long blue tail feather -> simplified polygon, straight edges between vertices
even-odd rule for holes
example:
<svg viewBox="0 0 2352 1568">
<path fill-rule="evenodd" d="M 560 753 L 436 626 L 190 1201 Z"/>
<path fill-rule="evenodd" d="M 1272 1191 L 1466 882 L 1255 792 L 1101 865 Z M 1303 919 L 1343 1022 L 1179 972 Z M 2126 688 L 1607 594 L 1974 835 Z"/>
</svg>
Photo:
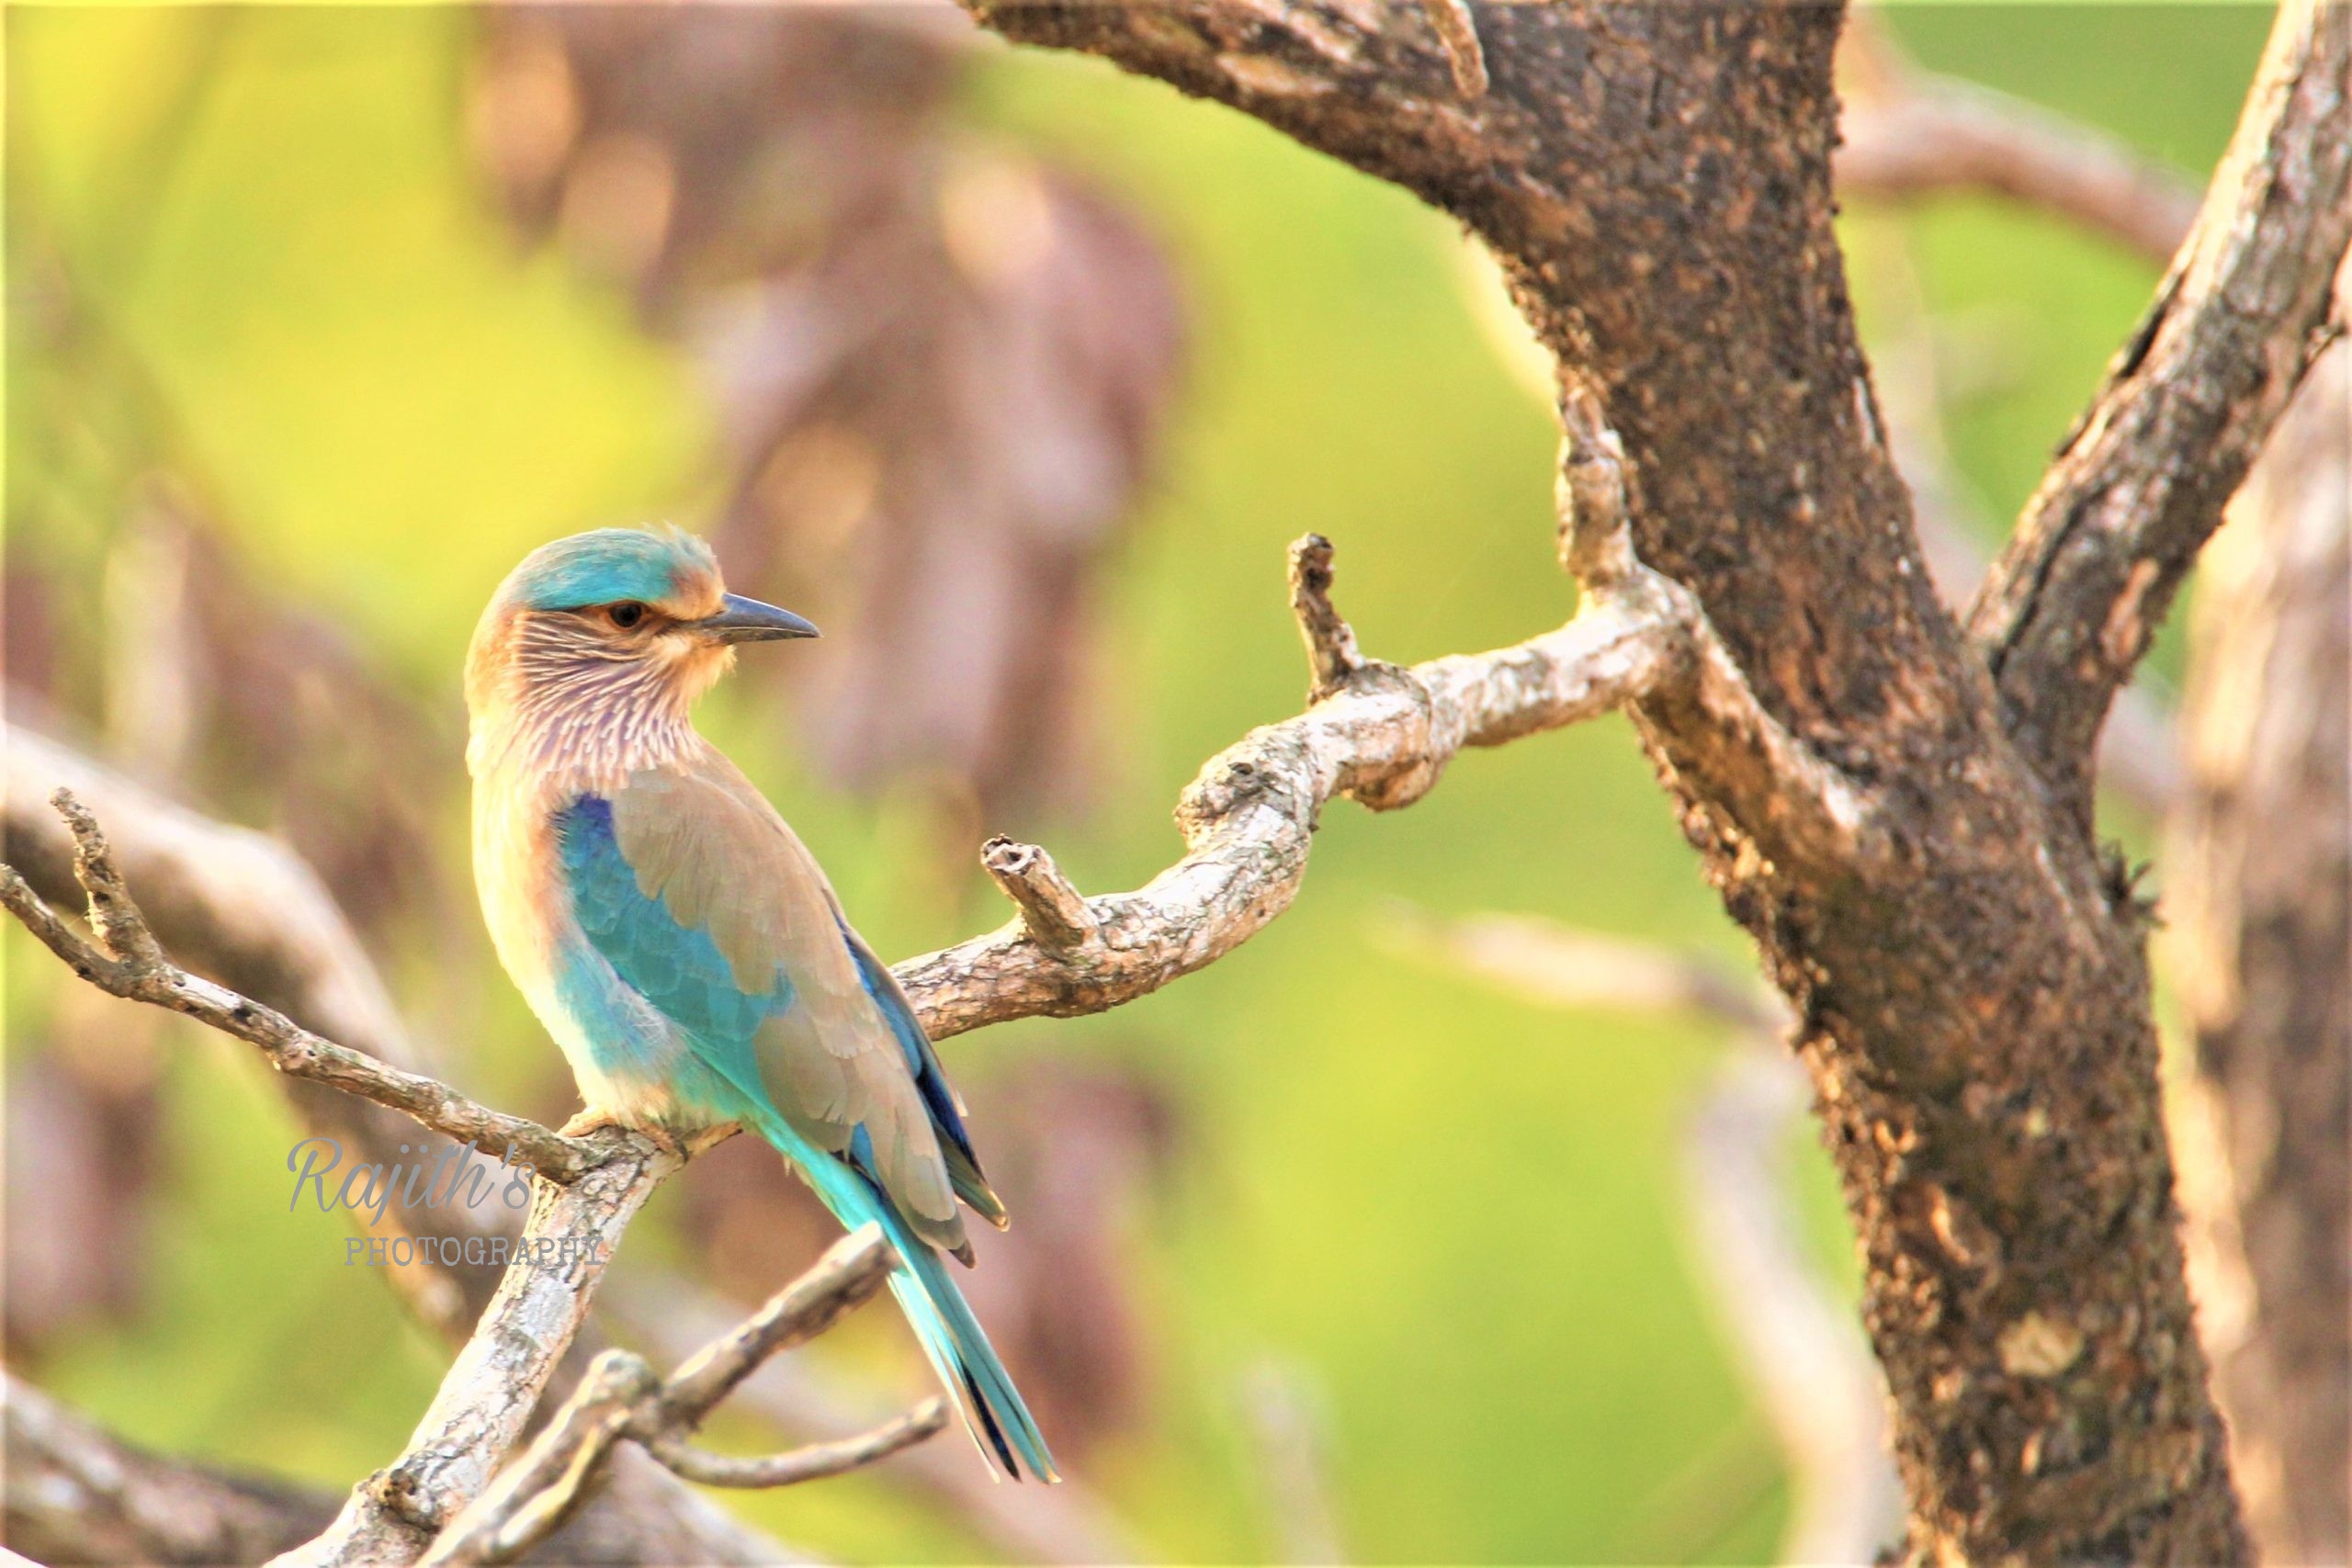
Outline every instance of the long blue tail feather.
<svg viewBox="0 0 2352 1568">
<path fill-rule="evenodd" d="M 759 1117 L 759 1132 L 800 1168 L 829 1211 L 850 1231 L 870 1223 L 879 1224 L 902 1259 L 888 1281 L 919 1342 L 947 1392 L 956 1400 L 967 1427 L 982 1454 L 1012 1480 L 1033 1477 L 1051 1483 L 1060 1479 L 1055 1461 L 1028 1408 L 938 1253 L 916 1235 L 878 1185 L 847 1162 L 814 1149 L 780 1120 Z"/>
</svg>

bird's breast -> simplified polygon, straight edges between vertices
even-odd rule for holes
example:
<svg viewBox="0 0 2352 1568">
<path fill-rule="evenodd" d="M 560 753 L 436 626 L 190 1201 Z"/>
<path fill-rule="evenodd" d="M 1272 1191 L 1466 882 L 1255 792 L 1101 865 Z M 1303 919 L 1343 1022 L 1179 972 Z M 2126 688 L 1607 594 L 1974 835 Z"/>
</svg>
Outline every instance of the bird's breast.
<svg viewBox="0 0 2352 1568">
<path fill-rule="evenodd" d="M 565 1055 L 588 1104 L 634 1124 L 693 1122 L 674 1102 L 675 1067 L 687 1049 L 671 1022 L 619 977 L 586 938 L 562 873 L 559 826 L 562 814 L 579 799 L 578 792 L 532 781 L 490 777 L 478 782 L 474 815 L 474 866 L 484 915 L 501 962 L 537 1017 Z"/>
</svg>

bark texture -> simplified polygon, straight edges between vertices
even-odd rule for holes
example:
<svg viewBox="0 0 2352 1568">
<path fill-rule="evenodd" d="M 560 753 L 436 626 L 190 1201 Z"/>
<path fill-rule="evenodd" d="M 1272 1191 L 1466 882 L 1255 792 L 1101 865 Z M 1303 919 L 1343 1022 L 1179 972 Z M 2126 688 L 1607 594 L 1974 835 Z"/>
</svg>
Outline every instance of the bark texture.
<svg viewBox="0 0 2352 1568">
<path fill-rule="evenodd" d="M 2184 1141 L 2184 1178 L 2199 1237 L 2196 1275 L 2252 1527 L 2268 1562 L 2342 1564 L 2352 1553 L 2352 355 L 2339 345 L 2305 389 L 2206 557 L 2198 592 L 2186 712 L 2189 791 L 2173 827 L 2166 863 L 2166 956 L 2190 1033 L 2195 1075 L 2183 1089 L 2186 1119 L 2209 1135 Z"/>
<path fill-rule="evenodd" d="M 1465 99 L 1446 45 L 1418 9 L 1349 0 L 1270 5 L 1209 0 L 1120 6 L 967 0 L 981 20 L 1014 39 L 1082 49 L 1236 107 L 1457 215 L 1498 254 L 1525 314 L 1560 362 L 1565 412 L 1592 405 L 1623 438 L 1638 556 L 1691 596 L 1772 726 L 1728 728 L 1669 685 L 1635 702 L 1636 720 L 1711 877 L 1790 1001 L 1869 1275 L 1865 1315 L 1892 1392 L 1913 1560 L 2235 1562 L 2248 1553 L 2184 1281 L 2138 904 L 2047 777 L 2086 769 L 2098 714 L 2145 639 L 2126 635 L 2109 664 L 2053 675 L 2088 726 L 2020 722 L 2035 705 L 1997 701 L 1986 664 L 1933 596 L 1853 327 L 1831 215 L 1833 7 L 1551 5 L 1472 6 L 1487 90 Z M 2342 16 L 2291 6 L 2210 212 L 2165 299 L 2156 349 L 2129 355 L 2132 405 L 2172 411 L 2105 446 L 2110 490 L 2142 474 L 2163 501 L 2124 540 L 2160 558 L 2153 572 L 2107 560 L 2108 535 L 2079 542 L 2092 581 L 2138 582 L 2127 617 L 2161 612 L 2172 561 L 2194 551 L 2300 374 L 2317 296 L 2344 245 L 2344 200 L 2324 184 L 2345 139 L 2324 118 L 2342 91 Z M 2052 620 L 2091 613 L 2095 641 L 2117 594 L 2035 601 Z M 2253 327 L 2225 312 L 2249 288 L 2270 318 Z M 1818 809 L 1839 788 L 1860 813 Z M 2171 446 L 2206 432 L 2215 452 Z"/>
<path fill-rule="evenodd" d="M 2285 0 L 2243 118 L 2194 230 L 2177 254 L 2145 321 L 2117 355 L 2100 394 L 2057 456 L 1971 612 L 1970 629 L 1996 673 L 2007 726 L 2087 836 L 2091 828 L 2092 747 L 2114 694 L 2132 674 L 2171 600 L 2306 372 L 2328 341 L 2334 276 L 2352 227 L 2352 8 L 2339 0 Z"/>
</svg>

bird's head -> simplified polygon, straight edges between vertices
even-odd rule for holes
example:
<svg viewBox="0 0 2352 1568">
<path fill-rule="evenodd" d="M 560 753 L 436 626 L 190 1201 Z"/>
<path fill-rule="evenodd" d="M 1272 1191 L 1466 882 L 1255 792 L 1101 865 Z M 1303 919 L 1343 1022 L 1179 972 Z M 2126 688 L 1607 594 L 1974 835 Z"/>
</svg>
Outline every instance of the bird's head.
<svg viewBox="0 0 2352 1568">
<path fill-rule="evenodd" d="M 608 528 L 571 536 L 535 549 L 503 581 L 477 626 L 467 663 L 467 695 L 477 733 L 494 721 L 528 717 L 550 724 L 619 723 L 649 716 L 683 718 L 687 706 L 728 669 L 741 642 L 817 637 L 817 627 L 789 611 L 726 592 L 715 557 L 704 542 L 682 532 Z"/>
</svg>

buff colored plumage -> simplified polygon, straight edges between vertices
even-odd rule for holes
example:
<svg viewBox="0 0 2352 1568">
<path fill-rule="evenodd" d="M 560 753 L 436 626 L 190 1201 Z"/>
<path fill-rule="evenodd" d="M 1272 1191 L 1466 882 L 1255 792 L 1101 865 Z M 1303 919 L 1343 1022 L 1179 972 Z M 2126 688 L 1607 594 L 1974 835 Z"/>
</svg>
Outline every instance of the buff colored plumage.
<svg viewBox="0 0 2352 1568">
<path fill-rule="evenodd" d="M 1009 1474 L 1056 1479 L 1053 1461 L 1025 1406 L 944 1268 L 941 1252 L 971 1261 L 959 1201 L 995 1224 L 1004 1223 L 932 1047 L 894 979 L 850 926 L 817 863 L 754 785 L 692 728 L 691 704 L 729 668 L 737 643 L 816 635 L 798 616 L 727 593 L 710 551 L 684 534 L 602 530 L 554 542 L 529 556 L 500 587 L 476 631 L 467 667 L 477 881 L 502 961 L 571 1062 L 591 1111 L 667 1137 L 738 1121 L 779 1149 L 844 1225 L 881 1223 L 903 1258 L 892 1288 L 983 1450 Z"/>
</svg>

